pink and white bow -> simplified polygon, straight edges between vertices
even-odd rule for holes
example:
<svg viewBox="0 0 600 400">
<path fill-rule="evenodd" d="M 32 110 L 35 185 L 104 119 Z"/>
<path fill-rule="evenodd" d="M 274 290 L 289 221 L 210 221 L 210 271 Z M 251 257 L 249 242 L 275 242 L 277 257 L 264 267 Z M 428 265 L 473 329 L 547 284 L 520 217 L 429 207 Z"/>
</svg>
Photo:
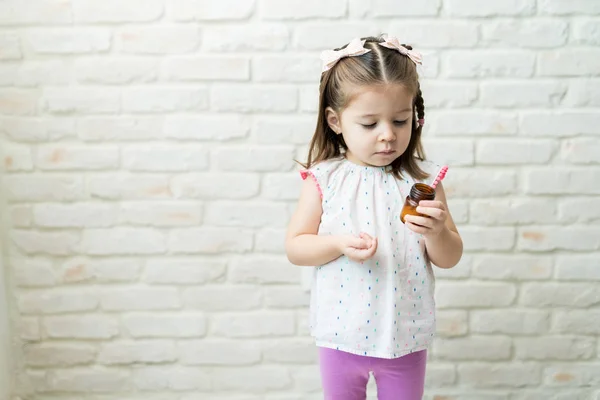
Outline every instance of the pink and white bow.
<svg viewBox="0 0 600 400">
<path fill-rule="evenodd" d="M 322 73 L 330 69 L 341 59 L 347 57 L 355 56 L 359 56 L 369 52 L 372 50 L 364 48 L 364 44 L 366 40 L 362 40 L 359 38 L 354 38 L 345 48 L 338 50 L 327 50 L 322 52 L 320 57 L 323 62 Z"/>
<path fill-rule="evenodd" d="M 399 41 L 396 37 L 392 37 L 384 36 L 384 42 L 380 42 L 379 45 L 388 48 L 396 50 L 402 54 L 410 58 L 415 64 L 422 65 L 422 57 L 421 53 L 411 50 L 401 45 Z"/>
</svg>

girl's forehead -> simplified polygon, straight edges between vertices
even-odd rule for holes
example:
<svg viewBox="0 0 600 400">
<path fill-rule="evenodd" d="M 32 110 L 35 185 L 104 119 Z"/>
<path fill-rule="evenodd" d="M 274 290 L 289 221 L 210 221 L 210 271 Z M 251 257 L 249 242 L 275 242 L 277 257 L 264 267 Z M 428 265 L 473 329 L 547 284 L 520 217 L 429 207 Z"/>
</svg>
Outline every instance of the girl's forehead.
<svg viewBox="0 0 600 400">
<path fill-rule="evenodd" d="M 345 109 L 359 111 L 369 109 L 386 109 L 391 107 L 400 111 L 407 109 L 412 110 L 414 96 L 414 92 L 404 85 L 392 83 L 386 84 L 370 85 L 358 86 L 350 89 L 348 96 L 348 100 Z"/>
</svg>

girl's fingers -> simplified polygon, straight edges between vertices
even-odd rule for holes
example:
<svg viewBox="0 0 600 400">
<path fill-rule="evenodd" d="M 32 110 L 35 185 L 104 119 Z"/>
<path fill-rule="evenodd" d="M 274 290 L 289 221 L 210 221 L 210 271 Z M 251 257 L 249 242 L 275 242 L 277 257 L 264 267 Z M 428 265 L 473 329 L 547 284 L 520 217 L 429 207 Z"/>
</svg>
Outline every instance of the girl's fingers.
<svg viewBox="0 0 600 400">
<path fill-rule="evenodd" d="M 420 206 L 416 208 L 416 211 L 421 214 L 426 215 L 435 219 L 443 219 L 445 211 L 439 208 L 429 207 Z"/>
<path fill-rule="evenodd" d="M 433 221 L 429 218 L 420 216 L 412 215 L 407 215 L 406 217 L 405 215 L 405 220 L 413 224 L 414 225 L 418 225 L 424 227 L 431 228 L 432 222 Z"/>
<path fill-rule="evenodd" d="M 418 205 L 421 207 L 434 208 L 445 210 L 445 206 L 443 202 L 435 200 L 421 200 Z"/>
</svg>

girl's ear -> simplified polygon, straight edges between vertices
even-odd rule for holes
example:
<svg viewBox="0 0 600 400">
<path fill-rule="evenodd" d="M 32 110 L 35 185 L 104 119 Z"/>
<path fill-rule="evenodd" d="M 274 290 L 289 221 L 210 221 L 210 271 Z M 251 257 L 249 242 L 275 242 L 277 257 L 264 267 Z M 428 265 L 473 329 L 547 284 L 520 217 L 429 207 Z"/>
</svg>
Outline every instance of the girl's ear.
<svg viewBox="0 0 600 400">
<path fill-rule="evenodd" d="M 325 110 L 325 114 L 328 125 L 336 134 L 340 134 L 342 133 L 341 126 L 341 122 L 338 113 L 334 111 L 331 107 L 327 107 Z"/>
</svg>

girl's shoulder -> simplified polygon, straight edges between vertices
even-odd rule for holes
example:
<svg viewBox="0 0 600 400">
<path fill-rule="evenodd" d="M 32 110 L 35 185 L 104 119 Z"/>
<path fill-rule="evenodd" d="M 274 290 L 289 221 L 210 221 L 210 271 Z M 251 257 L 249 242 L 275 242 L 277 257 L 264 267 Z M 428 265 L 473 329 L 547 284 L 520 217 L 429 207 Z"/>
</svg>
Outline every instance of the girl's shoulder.
<svg viewBox="0 0 600 400">
<path fill-rule="evenodd" d="M 323 198 L 323 189 L 327 187 L 332 177 L 342 174 L 347 170 L 343 168 L 346 159 L 342 157 L 338 157 L 318 162 L 313 165 L 308 169 L 301 170 L 300 173 L 302 179 L 306 179 L 309 175 L 314 180 Z"/>
</svg>

